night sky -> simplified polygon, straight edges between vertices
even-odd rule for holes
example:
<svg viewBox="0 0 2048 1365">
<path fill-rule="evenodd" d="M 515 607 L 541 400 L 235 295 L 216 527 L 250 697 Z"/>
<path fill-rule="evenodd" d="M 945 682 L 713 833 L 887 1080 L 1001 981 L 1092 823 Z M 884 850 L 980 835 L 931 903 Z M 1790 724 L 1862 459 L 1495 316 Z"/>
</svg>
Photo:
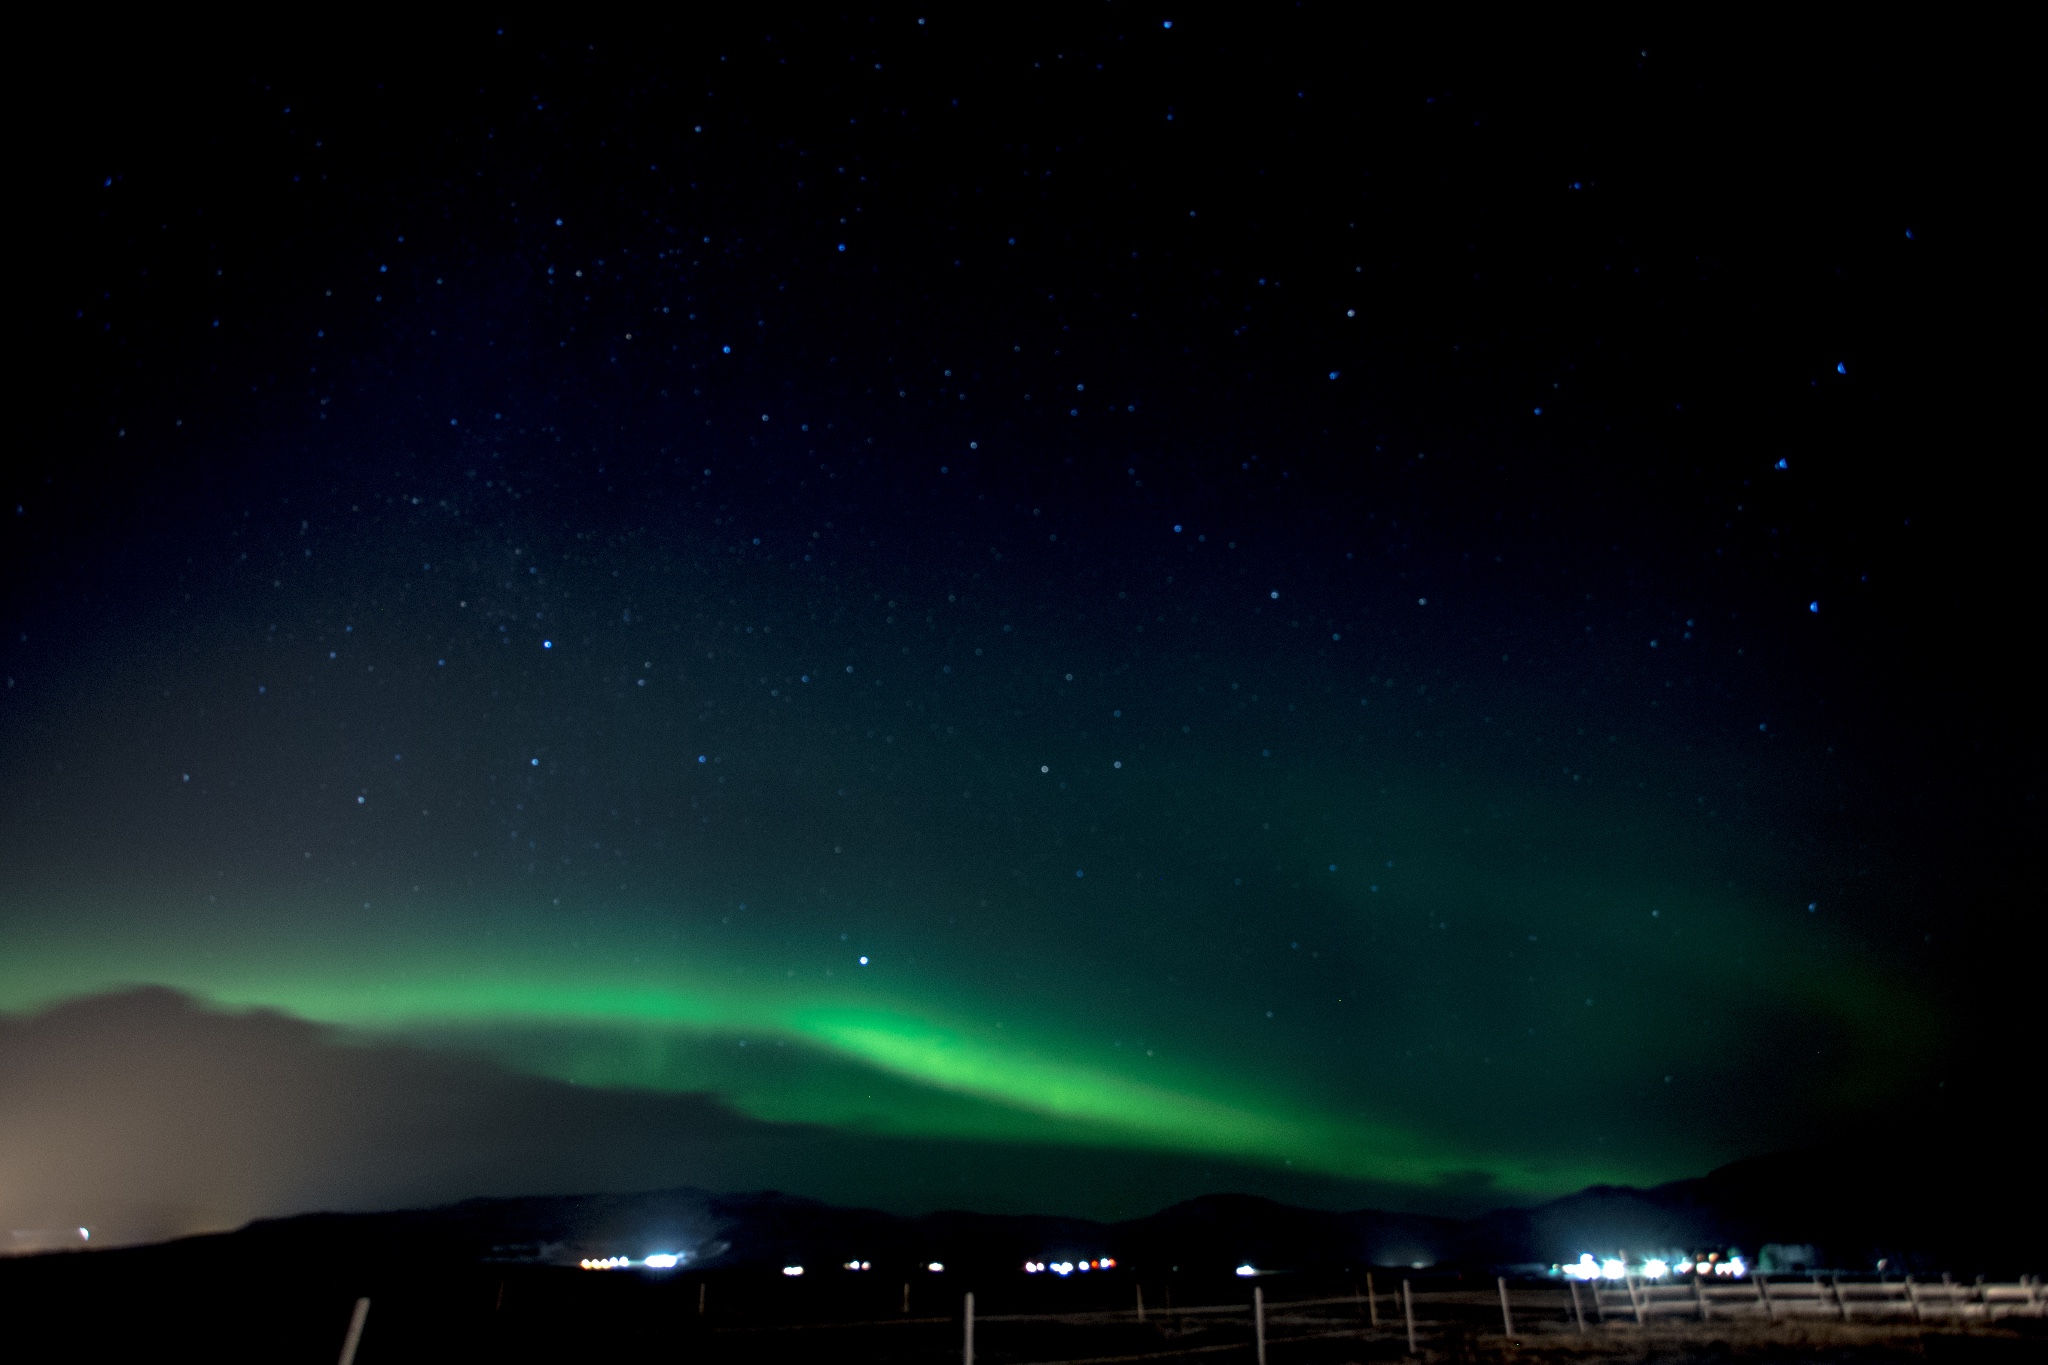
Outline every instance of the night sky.
<svg viewBox="0 0 2048 1365">
<path fill-rule="evenodd" d="M 16 187 L 15 393 L 0 547 L 0 992 L 16 1079 L 35 1068 L 35 1015 L 141 985 L 180 991 L 193 1027 L 307 1020 L 318 1048 L 493 1070 L 572 1106 L 595 1089 L 733 1134 L 806 1134 L 787 1159 L 728 1178 L 875 1205 L 1133 1214 L 1217 1187 L 1341 1205 L 1461 1208 L 1697 1174 L 1727 1160 L 1811 1142 L 1900 1141 L 1998 1104 L 2002 1050 L 2039 1031 L 2038 532 L 2026 486 L 2039 261 L 2023 262 L 1998 81 L 1960 108 L 1931 77 L 1940 51 L 1693 33 L 1422 35 L 1358 27 L 1347 7 L 1210 17 L 1114 6 L 999 29 L 936 14 L 630 28 L 284 35 L 52 34 L 29 89 Z M 119 1083 L 83 1063 L 0 1113 L 7 1208 L 75 1222 L 46 1169 L 83 1092 Z M 511 1178 L 449 1163 L 419 1197 L 727 1180 L 702 1154 L 601 1175 L 566 1156 Z M 187 1198 L 195 1226 L 293 1203 L 247 1193 Z M 321 1188 L 329 1205 L 394 1198 L 373 1183 Z"/>
</svg>

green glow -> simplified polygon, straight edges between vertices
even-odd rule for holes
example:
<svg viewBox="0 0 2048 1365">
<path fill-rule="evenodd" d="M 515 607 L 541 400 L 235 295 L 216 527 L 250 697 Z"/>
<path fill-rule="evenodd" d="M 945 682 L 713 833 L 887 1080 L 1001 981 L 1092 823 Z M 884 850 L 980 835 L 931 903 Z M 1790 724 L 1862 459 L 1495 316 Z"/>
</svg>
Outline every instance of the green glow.
<svg viewBox="0 0 2048 1365">
<path fill-rule="evenodd" d="M 1333 1175 L 1420 1183 L 1482 1163 L 1483 1154 L 1453 1154 L 1421 1137 L 1376 1125 L 1337 1124 L 1279 1098 L 1185 1071 L 1165 1085 L 1047 1055 L 1052 1039 L 990 1044 L 928 1018 L 890 1010 L 818 1004 L 782 992 L 766 996 L 590 979 L 551 980 L 511 974 L 435 975 L 356 970 L 334 974 L 260 973 L 215 957 L 206 970 L 158 970 L 148 978 L 229 1007 L 279 1009 L 312 1020 L 370 1032 L 466 1043 L 533 1071 L 565 1079 L 685 1090 L 703 1088 L 702 1049 L 728 1051 L 735 1036 L 751 1031 L 758 1050 L 778 1041 L 814 1049 L 910 1083 L 914 1090 L 978 1098 L 984 1105 L 913 1104 L 914 1119 L 905 1123 L 901 1089 L 891 1086 L 886 1106 L 823 1102 L 815 1092 L 792 1103 L 786 1091 L 757 1092 L 729 1074 L 719 1088 L 752 1117 L 862 1123 L 925 1134 L 1160 1148 L 1295 1165 Z M 1563 1188 L 1581 1174 L 1516 1170 L 1512 1188 Z M 134 977 L 107 969 L 76 978 L 64 995 L 114 987 Z M 17 1009 L 36 1003 L 13 975 L 4 1004 Z M 580 1035 L 581 1048 L 549 1047 L 536 1033 Z"/>
<path fill-rule="evenodd" d="M 166 937 L 116 915 L 41 916 L 0 968 L 0 1008 L 18 1010 L 124 984 L 166 984 L 226 1007 L 275 1009 L 363 1034 L 481 1050 L 522 1071 L 587 1084 L 715 1093 L 749 1117 L 927 1137 L 1176 1151 L 1293 1168 L 1341 1178 L 1426 1186 L 1483 1170 L 1504 1195 L 1547 1195 L 1603 1180 L 1655 1180 L 1675 1174 L 1661 1154 L 1589 1150 L 1570 1141 L 1539 1142 L 1506 1128 L 1491 1142 L 1408 1116 L 1375 1076 L 1399 1079 L 1382 1046 L 1341 1044 L 1325 1055 L 1288 1053 L 1287 1068 L 1264 1074 L 1240 1058 L 1245 1047 L 1302 1048 L 1300 1035 L 1247 1045 L 1242 1031 L 1150 1027 L 1179 1045 L 1109 1051 L 1099 1019 L 1131 1015 L 1028 996 L 1004 1009 L 984 983 L 960 984 L 949 970 L 778 973 L 764 965 L 761 945 L 649 944 L 645 914 L 580 924 L 573 953 L 545 916 L 443 912 L 427 917 L 342 916 L 289 927 L 261 913 Z M 1567 1008 L 1558 1027 L 1583 1030 L 1586 1065 L 1607 1071 L 1650 1065 L 1678 1039 L 1696 1062 L 1720 1044 L 1685 1036 L 1686 1013 L 1728 1007 L 1730 990 L 1791 1002 L 1871 1033 L 1871 1050 L 1883 1051 L 1911 1026 L 1911 1010 L 1889 1010 L 1876 980 L 1858 969 L 1804 975 L 1780 953 L 1760 976 L 1732 965 L 1762 948 L 1759 931 L 1736 920 L 1716 954 L 1650 969 L 1642 986 L 1661 1013 L 1604 1035 Z M 1364 1078 L 1347 1104 L 1290 1081 L 1312 1066 Z M 1511 891 L 1480 879 L 1444 893 L 1469 917 Z M 1589 940 L 1591 950 L 1643 961 L 1626 928 Z M 1361 1017 L 1384 1025 L 1395 1005 L 1360 997 Z M 1590 902 L 1631 899 L 1626 886 L 1571 893 Z M 1457 1059 L 1425 1061 L 1430 1076 Z"/>
<path fill-rule="evenodd" d="M 1181 1153 L 1418 1189 L 1484 1178 L 1504 1195 L 1544 1196 L 1599 1182 L 1657 1182 L 1800 1136 L 1811 1113 L 1897 1088 L 1936 1032 L 1927 1013 L 1894 977 L 1783 894 L 1726 890 L 1737 867 L 1764 885 L 1781 870 L 1688 836 L 1618 800 L 1570 809 L 1517 784 L 1311 765 L 1285 775 L 1244 771 L 1193 750 L 1178 765 L 1088 798 L 1088 823 L 1050 824 L 1005 849 L 968 805 L 877 818 L 857 868 L 762 795 L 761 819 L 813 853 L 752 849 L 743 874 L 678 876 L 663 894 L 623 905 L 610 896 L 389 895 L 369 905 L 340 893 L 193 907 L 111 892 L 100 905 L 12 898 L 0 971 L 0 1009 L 19 1010 L 129 984 L 165 984 L 228 1008 L 274 1008 L 362 1036 L 479 1051 L 520 1072 L 588 1085 L 708 1093 L 753 1119 L 913 1137 Z M 1759 1050 L 1822 1065 L 1771 1074 L 1788 1117 L 1774 1133 L 1731 1129 L 1721 1114 L 1752 1099 Z M 1023 852 L 1051 847 L 1068 869 L 1027 877 Z M 1015 754 L 996 765 L 1038 778 Z"/>
</svg>

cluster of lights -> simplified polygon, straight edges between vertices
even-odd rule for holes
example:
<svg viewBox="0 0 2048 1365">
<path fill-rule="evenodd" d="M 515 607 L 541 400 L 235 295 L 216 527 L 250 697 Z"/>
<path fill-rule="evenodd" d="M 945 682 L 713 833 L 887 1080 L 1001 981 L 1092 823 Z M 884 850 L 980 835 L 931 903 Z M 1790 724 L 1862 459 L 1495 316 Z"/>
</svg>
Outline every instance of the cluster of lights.
<svg viewBox="0 0 2048 1365">
<path fill-rule="evenodd" d="M 598 1271 L 630 1269 L 635 1263 L 630 1256 L 618 1255 L 601 1258 L 586 1258 L 579 1261 L 580 1269 Z M 658 1252 L 647 1255 L 639 1264 L 648 1269 L 661 1270 L 673 1269 L 688 1259 L 688 1253 L 672 1253 Z"/>
<path fill-rule="evenodd" d="M 871 1269 L 871 1262 L 863 1260 L 851 1260 L 843 1264 L 843 1269 L 850 1271 L 866 1271 Z"/>
<path fill-rule="evenodd" d="M 787 1265 L 782 1268 L 782 1274 L 788 1277 L 800 1277 L 805 1273 L 803 1265 Z"/>
<path fill-rule="evenodd" d="M 1092 1271 L 1115 1269 L 1116 1263 L 1113 1258 L 1102 1257 L 1094 1260 L 1050 1262 L 1026 1261 L 1023 1268 L 1026 1274 L 1051 1273 L 1063 1277 L 1079 1272 L 1084 1273 Z"/>
<path fill-rule="evenodd" d="M 1244 1278 L 1254 1277 L 1257 1273 L 1255 1267 L 1248 1263 L 1239 1265 L 1235 1270 L 1235 1274 L 1239 1277 Z"/>
<path fill-rule="evenodd" d="M 1632 1267 L 1620 1257 L 1596 1261 L 1592 1254 L 1583 1254 L 1576 1263 L 1557 1267 L 1557 1272 L 1569 1278 L 1584 1281 L 1604 1280 L 1619 1281 L 1630 1278 L 1661 1279 L 1672 1274 L 1740 1278 L 1747 1274 L 1747 1264 L 1739 1254 L 1723 1259 L 1718 1252 L 1699 1259 L 1685 1258 L 1673 1263 L 1661 1257 L 1651 1257 Z M 1241 1268 L 1239 1274 L 1248 1273 Z"/>
<path fill-rule="evenodd" d="M 647 1259 L 638 1264 L 652 1271 L 672 1271 L 690 1258 L 690 1253 L 685 1250 L 656 1250 L 647 1254 Z M 589 1271 L 628 1271 L 633 1268 L 633 1257 L 587 1257 L 575 1264 Z"/>
<path fill-rule="evenodd" d="M 1621 1280 L 1628 1277 L 1627 1263 L 1614 1257 L 1598 1263 L 1590 1254 L 1583 1254 L 1576 1263 L 1560 1267 L 1561 1273 L 1570 1278 L 1582 1281 L 1606 1280 Z"/>
<path fill-rule="evenodd" d="M 1714 1275 L 1738 1278 L 1747 1274 L 1747 1266 L 1742 1256 L 1734 1255 L 1723 1261 L 1716 1255 L 1705 1261 L 1680 1263 L 1677 1268 L 1680 1274 Z"/>
<path fill-rule="evenodd" d="M 935 1273 L 943 1273 L 945 1267 L 943 1263 L 936 1261 L 931 1261 L 924 1267 L 928 1272 Z"/>
</svg>

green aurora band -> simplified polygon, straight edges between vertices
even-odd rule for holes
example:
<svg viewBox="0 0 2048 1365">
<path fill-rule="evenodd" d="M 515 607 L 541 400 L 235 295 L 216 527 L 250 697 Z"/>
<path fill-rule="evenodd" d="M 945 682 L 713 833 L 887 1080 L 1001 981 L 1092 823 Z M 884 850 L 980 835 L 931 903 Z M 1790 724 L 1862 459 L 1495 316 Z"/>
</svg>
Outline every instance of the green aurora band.
<svg viewBox="0 0 2048 1365">
<path fill-rule="evenodd" d="M 431 929 L 381 916 L 338 916 L 319 932 L 284 930 L 255 916 L 170 943 L 117 919 L 44 919 L 42 932 L 19 933 L 0 980 L 0 1008 L 22 1012 L 66 998 L 142 984 L 174 987 L 222 1009 L 273 1009 L 343 1030 L 343 1036 L 481 1051 L 522 1072 L 587 1085 L 711 1092 L 750 1117 L 925 1137 L 1179 1151 L 1345 1178 L 1427 1188 L 1481 1170 L 1504 1197 L 1539 1198 L 1602 1181 L 1668 1179 L 1675 1165 L 1663 1151 L 1633 1157 L 1571 1149 L 1542 1152 L 1505 1129 L 1495 1145 L 1402 1118 L 1397 1105 L 1341 1111 L 1272 1072 L 1254 1081 L 1211 1060 L 1167 1062 L 1126 1049 L 1107 1061 L 1082 1022 L 1054 1027 L 1074 1010 L 1044 1001 L 1034 1024 L 998 1020 L 934 980 L 873 972 L 802 984 L 730 955 L 647 952 L 642 930 L 620 921 L 566 963 L 542 917 L 497 914 L 489 922 L 436 915 Z M 1869 1036 L 1874 1054 L 1906 1043 L 1915 1016 L 1879 1006 L 1886 993 L 1866 972 L 1804 973 L 1782 955 L 1765 954 L 1771 991 Z"/>
<path fill-rule="evenodd" d="M 263 666 L 231 652 L 169 659 L 139 692 L 109 680 L 51 719 L 38 770 L 65 774 L 57 794 L 20 805 L 3 852 L 18 865 L 1 907 L 0 1010 L 23 1011 L 125 986 L 164 985 L 221 1008 L 278 1010 L 356 1036 L 479 1052 L 518 1072 L 588 1085 L 709 1094 L 752 1119 L 925 1139 L 1174 1153 L 1423 1193 L 1449 1184 L 1535 1199 L 1602 1182 L 1655 1182 L 1805 1140 L 1913 1085 L 1941 1030 L 1903 971 L 1837 916 L 1806 914 L 1813 888 L 1856 884 L 1863 854 L 1791 833 L 1819 827 L 1825 766 L 1678 732 L 1600 748 L 1598 782 L 1543 771 L 1559 720 L 1544 693 L 1410 688 L 1423 666 L 1349 678 L 1325 652 L 1170 654 L 1145 669 L 1029 670 L 938 639 L 889 657 L 891 682 L 812 659 L 860 658 L 866 644 L 710 633 L 596 719 L 558 699 L 605 694 L 596 650 L 454 674 L 367 626 L 333 642 L 417 665 L 335 675 L 287 713 L 236 700 L 160 725 L 147 707 Z M 353 717 L 348 764 L 326 758 L 335 716 Z M 187 753 L 216 754 L 219 776 L 180 782 Z M 696 622 L 711 608 L 695 594 L 669 601 L 668 617 Z M 719 689 L 743 701 L 697 714 L 682 701 Z M 173 774 L 169 795 L 135 786 L 141 770 Z M 1051 640 L 1038 655 L 1090 658 L 1082 644 Z M 1414 748 L 1425 724 L 1455 740 Z"/>
</svg>

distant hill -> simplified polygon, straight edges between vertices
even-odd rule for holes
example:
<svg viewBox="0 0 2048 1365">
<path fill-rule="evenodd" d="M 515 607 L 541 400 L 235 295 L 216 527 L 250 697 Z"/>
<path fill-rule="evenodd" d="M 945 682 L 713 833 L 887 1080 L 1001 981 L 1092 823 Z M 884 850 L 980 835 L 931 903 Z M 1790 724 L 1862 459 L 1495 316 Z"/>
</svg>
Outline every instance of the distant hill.
<svg viewBox="0 0 2048 1365">
<path fill-rule="evenodd" d="M 1325 1212 L 1243 1195 L 1212 1194 L 1125 1222 L 951 1212 L 904 1216 L 767 1192 L 735 1195 L 683 1189 L 646 1193 L 473 1200 L 439 1208 L 372 1214 L 319 1214 L 255 1222 L 233 1233 L 166 1244 L 203 1256 L 219 1251 L 238 1259 L 435 1264 L 488 1262 L 573 1265 L 582 1258 L 686 1252 L 688 1267 L 719 1271 L 834 1266 L 860 1259 L 892 1271 L 937 1262 L 964 1273 L 1012 1273 L 1025 1262 L 1113 1258 L 1126 1268 L 1220 1273 L 1245 1262 L 1264 1270 L 1322 1271 L 1383 1266 L 1532 1267 L 1618 1251 L 1741 1249 L 1752 1256 L 1766 1243 L 1811 1244 L 1826 1267 L 1867 1270 L 1882 1256 L 1894 1267 L 1996 1274 L 2039 1272 L 2042 1199 L 2038 1178 L 1969 1182 L 1955 1164 L 1926 1158 L 1849 1160 L 1828 1152 L 1800 1151 L 1738 1162 L 1701 1177 L 1646 1189 L 1598 1186 L 1552 1202 L 1464 1219 L 1375 1211 Z"/>
</svg>

